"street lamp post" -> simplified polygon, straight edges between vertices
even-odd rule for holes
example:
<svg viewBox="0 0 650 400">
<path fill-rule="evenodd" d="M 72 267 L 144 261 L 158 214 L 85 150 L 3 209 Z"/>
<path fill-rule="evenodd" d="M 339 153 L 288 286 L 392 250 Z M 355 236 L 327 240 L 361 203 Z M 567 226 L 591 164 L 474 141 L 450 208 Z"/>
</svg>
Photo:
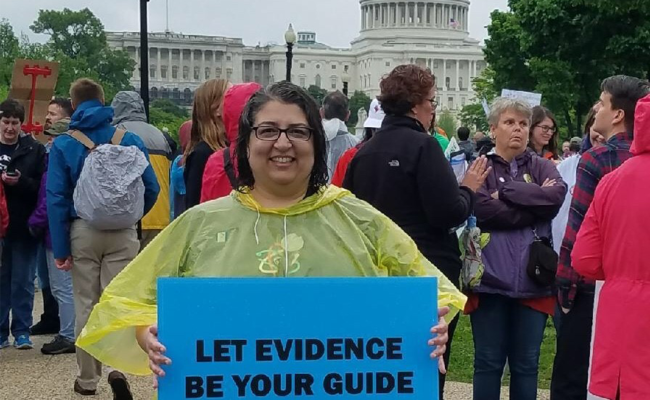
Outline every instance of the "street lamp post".
<svg viewBox="0 0 650 400">
<path fill-rule="evenodd" d="M 140 0 L 140 39 L 141 43 L 140 64 L 141 97 L 142 97 L 144 103 L 147 120 L 149 120 L 149 59 L 148 38 L 147 15 L 147 4 L 149 0 Z"/>
<path fill-rule="evenodd" d="M 341 79 L 343 83 L 343 93 L 346 97 L 348 96 L 348 92 L 349 84 L 351 78 L 349 74 L 348 75 L 347 67 L 344 71 L 342 77 L 341 75 Z"/>
<path fill-rule="evenodd" d="M 291 75 L 293 55 L 293 47 L 296 40 L 296 34 L 293 29 L 292 24 L 290 24 L 288 29 L 285 34 L 285 41 L 287 45 L 286 60 L 286 81 L 291 82 Z"/>
</svg>

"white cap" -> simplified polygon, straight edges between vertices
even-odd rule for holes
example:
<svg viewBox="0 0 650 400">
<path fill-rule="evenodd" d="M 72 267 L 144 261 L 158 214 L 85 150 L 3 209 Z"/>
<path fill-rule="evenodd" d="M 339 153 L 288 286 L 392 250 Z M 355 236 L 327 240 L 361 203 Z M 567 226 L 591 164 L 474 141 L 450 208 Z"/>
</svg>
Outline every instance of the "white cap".
<svg viewBox="0 0 650 400">
<path fill-rule="evenodd" d="M 369 111 L 369 115 L 364 124 L 364 128 L 381 128 L 382 122 L 385 116 L 385 114 L 381 106 L 380 102 L 375 98 L 371 103 Z"/>
</svg>

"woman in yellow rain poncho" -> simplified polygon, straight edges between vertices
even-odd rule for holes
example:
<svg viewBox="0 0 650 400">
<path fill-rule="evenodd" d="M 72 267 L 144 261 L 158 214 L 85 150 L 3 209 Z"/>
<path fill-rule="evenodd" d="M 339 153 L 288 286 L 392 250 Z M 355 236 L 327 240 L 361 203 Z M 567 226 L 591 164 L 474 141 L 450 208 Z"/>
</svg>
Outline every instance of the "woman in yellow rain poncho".
<svg viewBox="0 0 650 400">
<path fill-rule="evenodd" d="M 254 95 L 243 111 L 236 150 L 241 189 L 228 197 L 203 204 L 189 210 L 166 229 L 107 287 L 76 344 L 104 363 L 125 372 L 144 376 L 152 371 L 159 376 L 165 375 L 159 366 L 170 361 L 162 355 L 164 348 L 157 340 L 156 280 L 160 277 L 316 277 L 436 276 L 439 281 L 439 303 L 441 314 L 451 318 L 465 304 L 465 297 L 431 264 L 421 255 L 413 241 L 393 222 L 366 203 L 353 197 L 350 192 L 327 185 L 326 144 L 317 105 L 305 91 L 284 81 Z M 442 318 L 439 324 L 431 330 L 439 335 L 429 342 L 436 347 L 431 357 L 439 357 L 444 353 L 447 340 L 447 324 Z"/>
</svg>

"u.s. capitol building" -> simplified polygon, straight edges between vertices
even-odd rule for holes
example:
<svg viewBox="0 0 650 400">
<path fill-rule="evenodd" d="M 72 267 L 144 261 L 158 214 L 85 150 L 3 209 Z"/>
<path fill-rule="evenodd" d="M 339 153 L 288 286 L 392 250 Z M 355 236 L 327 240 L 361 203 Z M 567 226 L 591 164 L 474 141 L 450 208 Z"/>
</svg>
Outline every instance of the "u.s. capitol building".
<svg viewBox="0 0 650 400">
<path fill-rule="evenodd" d="M 457 111 L 474 97 L 471 82 L 486 66 L 479 42 L 468 37 L 470 0 L 406 1 L 360 0 L 361 16 L 359 37 L 353 40 L 350 48 L 334 48 L 317 42 L 315 32 L 298 31 L 292 67 L 292 82 L 306 88 L 313 84 L 329 91 L 343 89 L 343 78 L 349 81 L 349 93 L 359 90 L 373 97 L 379 94 L 380 78 L 399 64 L 414 63 L 430 68 L 436 76 L 438 84 L 438 102 L 442 109 Z M 264 85 L 286 79 L 286 45 L 246 46 L 241 39 L 218 36 L 202 36 L 164 32 L 149 34 L 149 70 L 151 98 L 169 98 L 180 104 L 190 104 L 194 90 L 205 80 L 213 78 L 226 78 L 234 83 L 254 81 Z M 140 33 L 125 33 L 109 32 L 109 46 L 125 50 L 137 63 L 131 85 L 140 89 Z"/>
</svg>

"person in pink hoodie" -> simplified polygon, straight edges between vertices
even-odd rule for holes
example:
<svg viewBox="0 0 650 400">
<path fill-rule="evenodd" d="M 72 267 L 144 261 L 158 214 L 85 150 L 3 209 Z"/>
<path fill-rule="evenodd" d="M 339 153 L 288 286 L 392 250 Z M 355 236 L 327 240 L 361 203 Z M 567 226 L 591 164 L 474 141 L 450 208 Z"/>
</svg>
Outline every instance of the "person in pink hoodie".
<svg viewBox="0 0 650 400">
<path fill-rule="evenodd" d="M 225 149 L 223 149 L 211 155 L 206 165 L 203 176 L 201 196 L 200 202 L 202 203 L 229 195 L 236 184 L 237 167 L 235 153 L 235 143 L 237 139 L 239 127 L 239 121 L 243 110 L 246 104 L 253 94 L 260 90 L 262 86 L 256 83 L 245 83 L 232 86 L 226 93 L 224 100 L 223 113 L 223 120 L 226 130 L 226 135 L 230 145 Z"/>
<path fill-rule="evenodd" d="M 597 187 L 594 199 L 586 215 L 571 254 L 573 266 L 582 276 L 596 280 L 604 280 L 596 315 L 593 357 L 589 390 L 592 394 L 607 399 L 644 400 L 650 398 L 650 348 L 647 344 L 647 335 L 650 330 L 650 272 L 648 255 L 643 245 L 650 243 L 650 189 L 648 172 L 650 168 L 650 95 L 637 102 L 635 116 L 634 139 L 630 150 L 633 156 L 613 172 L 605 176 Z"/>
</svg>

